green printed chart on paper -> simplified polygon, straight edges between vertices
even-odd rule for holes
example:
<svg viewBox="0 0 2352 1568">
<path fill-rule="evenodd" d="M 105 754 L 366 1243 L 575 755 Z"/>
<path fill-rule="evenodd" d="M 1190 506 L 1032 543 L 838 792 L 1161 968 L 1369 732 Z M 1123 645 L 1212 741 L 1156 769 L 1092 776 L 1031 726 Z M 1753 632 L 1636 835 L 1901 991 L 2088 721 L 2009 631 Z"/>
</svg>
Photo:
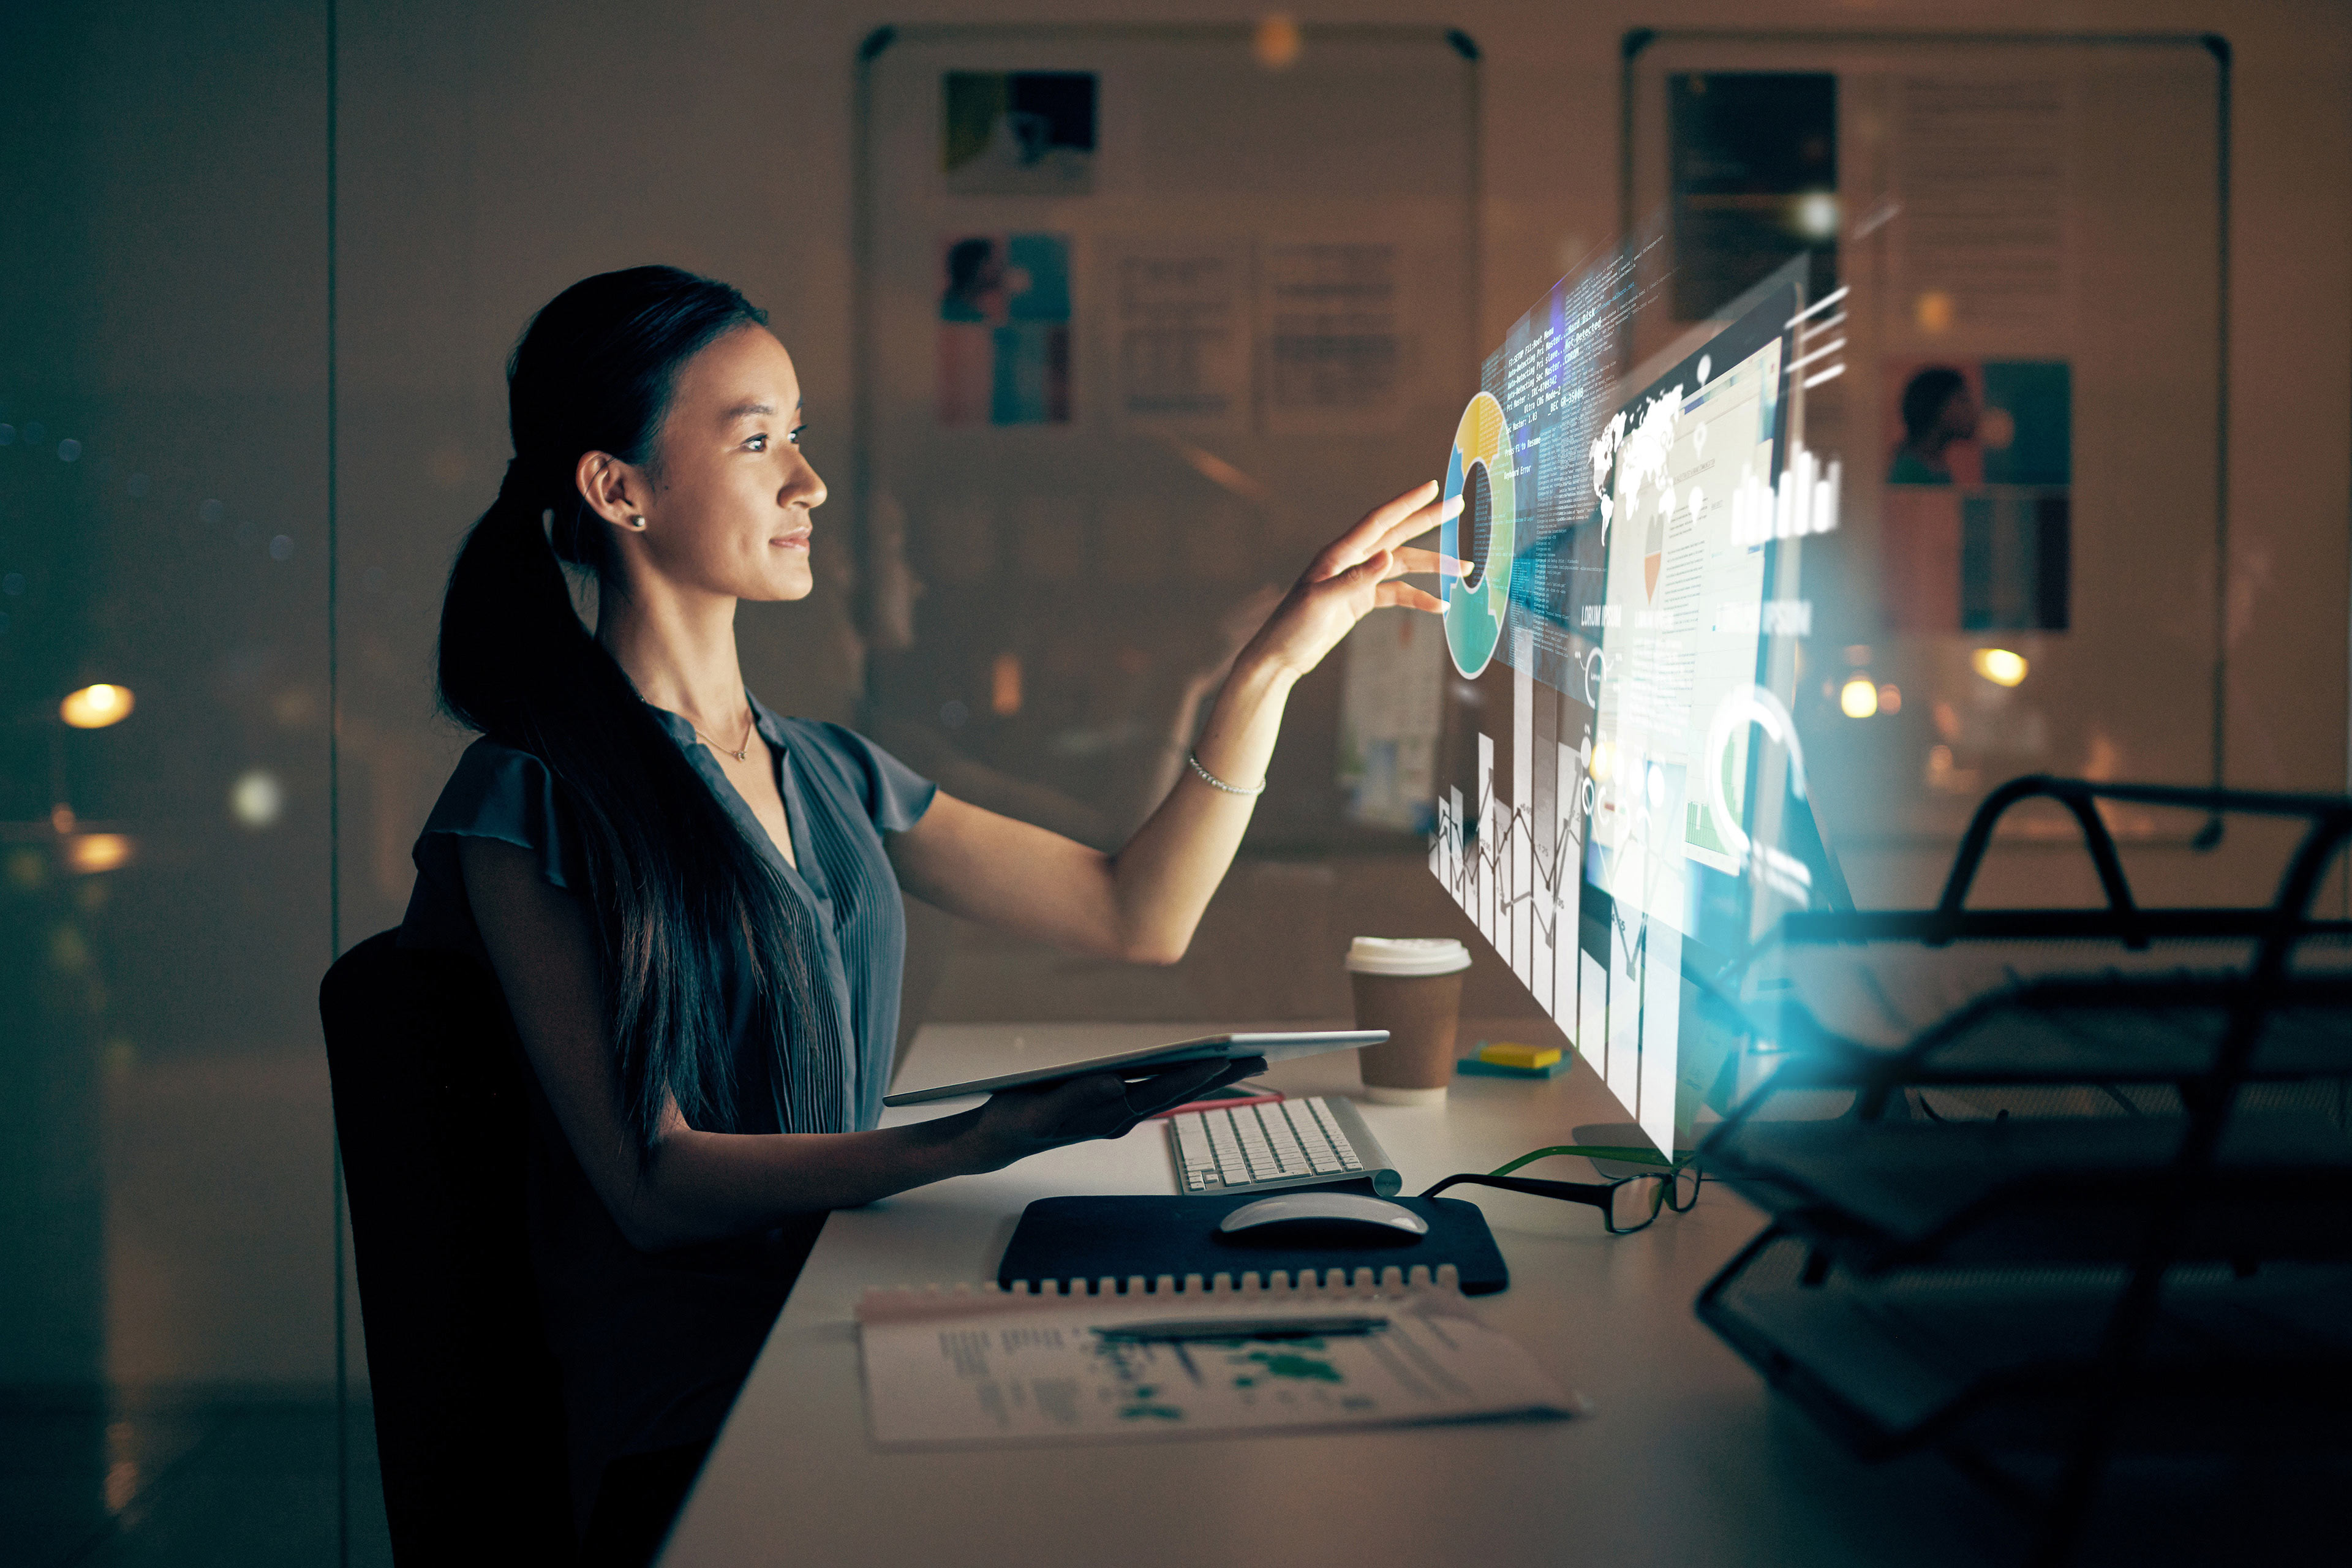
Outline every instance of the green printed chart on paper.
<svg viewBox="0 0 2352 1568">
<path fill-rule="evenodd" d="M 1571 1415 L 1581 1404 L 1562 1393 L 1518 1344 L 1486 1327 L 1453 1290 L 1429 1289 L 1347 1300 L 1348 1309 L 1384 1314 L 1387 1327 L 1372 1333 L 1290 1338 L 1278 1331 L 1281 1321 L 1328 1313 L 1333 1298 L 1270 1291 L 1246 1298 L 1231 1294 L 1010 1298 L 917 1297 L 860 1311 L 869 1419 L 877 1443 L 918 1445 L 1054 1441 L 1223 1434 L 1255 1430 L 1388 1425 L 1484 1417 Z M 1162 1340 L 1108 1335 L 1104 1331 L 1188 1316 L 1232 1317 L 1244 1301 L 1248 1317 L 1272 1326 L 1266 1337 Z"/>
</svg>

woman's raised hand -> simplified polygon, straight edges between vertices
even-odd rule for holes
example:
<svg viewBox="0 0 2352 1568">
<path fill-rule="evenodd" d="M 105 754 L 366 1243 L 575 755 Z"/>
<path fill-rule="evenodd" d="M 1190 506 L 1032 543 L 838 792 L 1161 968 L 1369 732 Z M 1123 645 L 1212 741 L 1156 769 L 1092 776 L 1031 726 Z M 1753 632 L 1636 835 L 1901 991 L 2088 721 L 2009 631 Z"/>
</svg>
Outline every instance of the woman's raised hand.
<svg viewBox="0 0 2352 1568">
<path fill-rule="evenodd" d="M 1468 563 L 1445 559 L 1431 550 L 1406 547 L 1403 542 L 1428 531 L 1460 510 L 1460 499 L 1441 506 L 1437 481 L 1427 481 L 1376 509 L 1319 552 L 1255 637 L 1244 658 L 1255 654 L 1297 678 L 1312 670 L 1364 616 L 1376 607 L 1399 606 L 1442 614 L 1444 602 L 1425 590 L 1394 580 L 1409 573 L 1464 573 Z"/>
</svg>

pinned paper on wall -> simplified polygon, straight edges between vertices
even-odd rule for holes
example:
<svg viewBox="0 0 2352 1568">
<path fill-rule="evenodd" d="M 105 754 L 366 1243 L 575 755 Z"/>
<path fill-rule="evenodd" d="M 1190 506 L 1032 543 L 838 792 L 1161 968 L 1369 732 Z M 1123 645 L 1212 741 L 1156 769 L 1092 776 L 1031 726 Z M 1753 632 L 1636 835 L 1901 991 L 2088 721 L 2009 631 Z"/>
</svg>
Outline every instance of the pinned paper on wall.
<svg viewBox="0 0 2352 1568">
<path fill-rule="evenodd" d="M 1675 318 L 1685 321 L 1706 321 L 1794 256 L 1810 256 L 1809 293 L 1818 300 L 1836 287 L 1840 229 L 1836 76 L 1824 72 L 1736 71 L 1676 74 L 1668 79 Z"/>
<path fill-rule="evenodd" d="M 1251 247 L 1248 239 L 1196 239 L 1180 237 L 1161 239 L 1118 238 L 1105 244 L 1105 288 L 1115 314 L 1114 405 L 1117 418 L 1130 429 L 1232 430 L 1245 425 L 1250 410 L 1252 344 L 1249 301 Z"/>
<path fill-rule="evenodd" d="M 938 412 L 940 424 L 950 426 L 1063 424 L 1072 420 L 1070 245 L 1066 236 L 1049 233 L 966 234 L 942 239 L 938 320 Z"/>
<path fill-rule="evenodd" d="M 2060 73 L 2025 74 L 2011 69 L 1998 75 L 1907 73 L 1893 84 L 1886 150 L 1890 195 L 1901 206 L 1904 221 L 1888 227 L 1890 298 L 1907 306 L 1912 326 L 1924 337 L 2064 342 L 2077 260 L 2072 200 L 2075 142 L 2069 85 Z"/>
<path fill-rule="evenodd" d="M 1261 331 L 1265 346 L 1265 426 L 1268 434 L 1298 434 L 1386 427 L 1402 414 L 1407 280 L 1398 246 L 1383 242 L 1271 245 L 1262 250 L 1259 275 Z"/>
<path fill-rule="evenodd" d="M 2072 620 L 2072 366 L 2059 360 L 1996 360 L 1950 357 L 1892 360 L 1885 369 L 1884 601 L 1890 628 L 1914 632 L 2067 629 Z"/>
<path fill-rule="evenodd" d="M 944 73 L 941 84 L 941 169 L 950 195 L 1075 195 L 1091 191 L 1097 146 L 1097 79 L 1092 72 L 953 72 Z"/>
<path fill-rule="evenodd" d="M 1443 719 L 1443 681 L 1446 665 L 1442 624 L 1409 608 L 1376 610 L 1348 637 L 1341 708 L 1338 781 L 1348 793 L 1347 816 L 1357 824 L 1427 834 L 1435 826 L 1435 753 Z"/>
</svg>

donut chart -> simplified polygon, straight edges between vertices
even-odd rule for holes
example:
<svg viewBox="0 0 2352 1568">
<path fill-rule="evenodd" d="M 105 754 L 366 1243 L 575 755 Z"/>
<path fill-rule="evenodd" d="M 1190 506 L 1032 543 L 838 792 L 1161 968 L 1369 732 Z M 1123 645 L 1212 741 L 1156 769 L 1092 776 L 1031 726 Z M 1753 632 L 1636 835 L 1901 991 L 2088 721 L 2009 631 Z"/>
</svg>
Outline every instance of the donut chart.
<svg viewBox="0 0 2352 1568">
<path fill-rule="evenodd" d="M 1466 679 L 1475 679 L 1486 668 L 1498 646 L 1507 612 L 1514 554 L 1517 515 L 1511 432 L 1503 410 L 1495 396 L 1483 391 L 1471 399 L 1457 427 L 1441 500 L 1447 504 L 1465 497 L 1463 512 L 1442 524 L 1440 552 L 1449 559 L 1471 561 L 1467 574 L 1444 577 L 1446 643 L 1456 669 Z M 1483 489 L 1487 522 L 1480 540 L 1472 510 Z"/>
</svg>

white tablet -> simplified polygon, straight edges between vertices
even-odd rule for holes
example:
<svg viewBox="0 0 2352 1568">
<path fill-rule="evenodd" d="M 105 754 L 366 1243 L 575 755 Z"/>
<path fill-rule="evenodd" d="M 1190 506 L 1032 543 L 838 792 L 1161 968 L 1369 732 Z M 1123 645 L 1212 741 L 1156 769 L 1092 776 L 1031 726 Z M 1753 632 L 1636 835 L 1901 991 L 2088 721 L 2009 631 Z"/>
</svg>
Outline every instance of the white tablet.
<svg viewBox="0 0 2352 1568">
<path fill-rule="evenodd" d="M 1385 1030 L 1287 1033 L 1223 1034 L 983 1079 L 885 1095 L 883 1104 L 893 1107 L 1059 1081 L 1099 1072 L 1117 1072 L 1133 1080 L 1187 1063 L 1219 1058 L 1233 1060 L 1259 1057 L 1272 1063 L 1323 1052 L 1381 1043 L 1390 1037 Z"/>
</svg>

